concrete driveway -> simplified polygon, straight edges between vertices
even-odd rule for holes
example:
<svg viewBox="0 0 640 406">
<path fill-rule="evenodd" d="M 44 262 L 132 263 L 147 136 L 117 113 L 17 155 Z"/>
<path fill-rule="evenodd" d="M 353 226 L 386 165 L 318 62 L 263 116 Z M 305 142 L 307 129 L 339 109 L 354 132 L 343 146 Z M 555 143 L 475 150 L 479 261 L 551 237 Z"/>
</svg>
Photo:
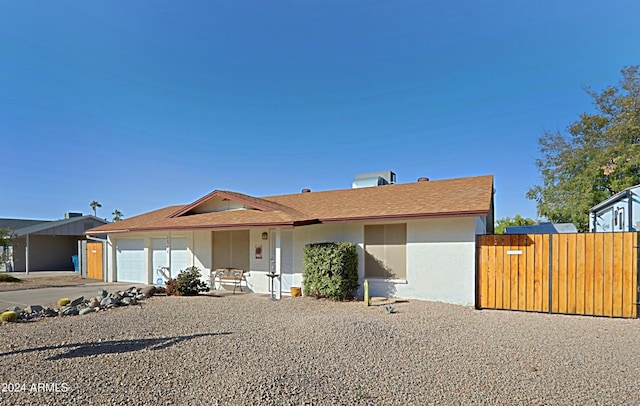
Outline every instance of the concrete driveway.
<svg viewBox="0 0 640 406">
<path fill-rule="evenodd" d="M 31 305 L 52 305 L 57 303 L 60 298 L 68 298 L 72 300 L 81 296 L 88 298 L 96 296 L 99 290 L 105 290 L 111 293 L 116 291 L 125 289 L 132 286 L 142 287 L 147 285 L 132 283 L 124 283 L 116 282 L 108 283 L 98 281 L 94 282 L 88 282 L 82 285 L 61 287 L 52 287 L 12 291 L 0 292 L 0 311 L 13 306 L 18 306 L 22 308 Z"/>
</svg>

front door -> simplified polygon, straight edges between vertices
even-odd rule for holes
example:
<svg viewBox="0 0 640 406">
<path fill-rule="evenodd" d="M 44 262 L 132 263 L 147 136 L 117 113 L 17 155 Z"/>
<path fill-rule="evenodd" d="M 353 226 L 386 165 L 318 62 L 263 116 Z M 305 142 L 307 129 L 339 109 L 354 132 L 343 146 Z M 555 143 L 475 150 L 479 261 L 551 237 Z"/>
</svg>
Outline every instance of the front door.
<svg viewBox="0 0 640 406">
<path fill-rule="evenodd" d="M 280 274 L 280 291 L 288 294 L 294 283 L 293 276 L 294 271 L 293 250 L 293 230 L 280 230 L 281 236 L 280 240 L 281 254 L 281 268 L 279 273 L 275 268 L 276 266 L 276 231 L 272 229 L 270 237 L 270 260 L 271 268 L 270 270 Z"/>
</svg>

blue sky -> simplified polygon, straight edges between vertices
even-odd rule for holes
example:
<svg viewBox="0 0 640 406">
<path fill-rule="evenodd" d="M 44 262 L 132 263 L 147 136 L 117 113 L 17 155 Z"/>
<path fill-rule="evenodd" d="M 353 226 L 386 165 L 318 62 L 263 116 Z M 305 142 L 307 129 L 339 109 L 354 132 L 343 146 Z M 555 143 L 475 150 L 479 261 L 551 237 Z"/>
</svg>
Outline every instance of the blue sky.
<svg viewBox="0 0 640 406">
<path fill-rule="evenodd" d="M 599 1 L 347 1 L 328 0 L 216 1 L 73 1 L 8 1 L 0 3 L 0 148 L 3 166 L 0 217 L 56 219 L 68 211 L 92 212 L 88 204 L 94 199 L 103 204 L 97 215 L 111 219 L 114 208 L 128 217 L 169 205 L 188 203 L 216 189 L 234 190 L 254 196 L 348 188 L 355 174 L 393 169 L 400 183 L 412 182 L 422 175 L 434 179 L 494 174 L 497 218 L 520 214 L 536 218 L 535 203 L 525 198 L 526 190 L 541 180 L 533 162 L 538 155 L 536 139 L 546 131 L 564 130 L 580 113 L 594 110 L 584 86 L 597 90 L 617 83 L 621 67 L 640 63 L 640 4 L 637 0 Z"/>
</svg>

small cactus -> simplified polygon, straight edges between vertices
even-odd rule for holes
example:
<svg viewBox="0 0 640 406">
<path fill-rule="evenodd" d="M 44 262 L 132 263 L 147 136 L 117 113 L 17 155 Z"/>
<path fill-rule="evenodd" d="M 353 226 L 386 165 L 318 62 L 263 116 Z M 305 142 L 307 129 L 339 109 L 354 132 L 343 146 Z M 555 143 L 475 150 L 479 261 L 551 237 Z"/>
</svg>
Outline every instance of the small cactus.
<svg viewBox="0 0 640 406">
<path fill-rule="evenodd" d="M 14 311 L 7 311 L 1 314 L 0 315 L 0 321 L 3 322 L 13 322 L 17 321 L 17 313 Z"/>
<path fill-rule="evenodd" d="M 58 306 L 61 307 L 63 307 L 69 304 L 72 301 L 68 298 L 61 298 L 58 302 Z"/>
</svg>

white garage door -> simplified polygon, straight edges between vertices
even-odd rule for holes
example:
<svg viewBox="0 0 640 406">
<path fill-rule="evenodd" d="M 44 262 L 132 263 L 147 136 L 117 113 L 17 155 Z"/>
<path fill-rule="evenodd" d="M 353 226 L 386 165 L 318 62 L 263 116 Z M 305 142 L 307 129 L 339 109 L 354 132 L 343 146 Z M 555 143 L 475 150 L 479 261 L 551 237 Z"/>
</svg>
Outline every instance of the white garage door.
<svg viewBox="0 0 640 406">
<path fill-rule="evenodd" d="M 188 245 L 188 240 L 185 238 L 171 238 L 171 277 L 175 278 L 180 271 L 185 269 L 190 266 L 190 258 L 187 243 Z M 154 281 L 161 276 L 158 272 L 158 268 L 161 267 L 169 266 L 167 256 L 166 238 L 162 238 L 158 239 L 152 239 L 152 266 L 154 273 Z"/>
<path fill-rule="evenodd" d="M 145 268 L 145 243 L 144 239 L 128 239 L 126 240 L 118 240 L 116 244 L 116 263 L 117 281 L 147 283 Z"/>
<path fill-rule="evenodd" d="M 189 254 L 187 246 L 188 243 L 187 238 L 171 238 L 171 266 L 172 276 L 176 276 L 179 272 L 185 269 L 190 266 Z"/>
</svg>

